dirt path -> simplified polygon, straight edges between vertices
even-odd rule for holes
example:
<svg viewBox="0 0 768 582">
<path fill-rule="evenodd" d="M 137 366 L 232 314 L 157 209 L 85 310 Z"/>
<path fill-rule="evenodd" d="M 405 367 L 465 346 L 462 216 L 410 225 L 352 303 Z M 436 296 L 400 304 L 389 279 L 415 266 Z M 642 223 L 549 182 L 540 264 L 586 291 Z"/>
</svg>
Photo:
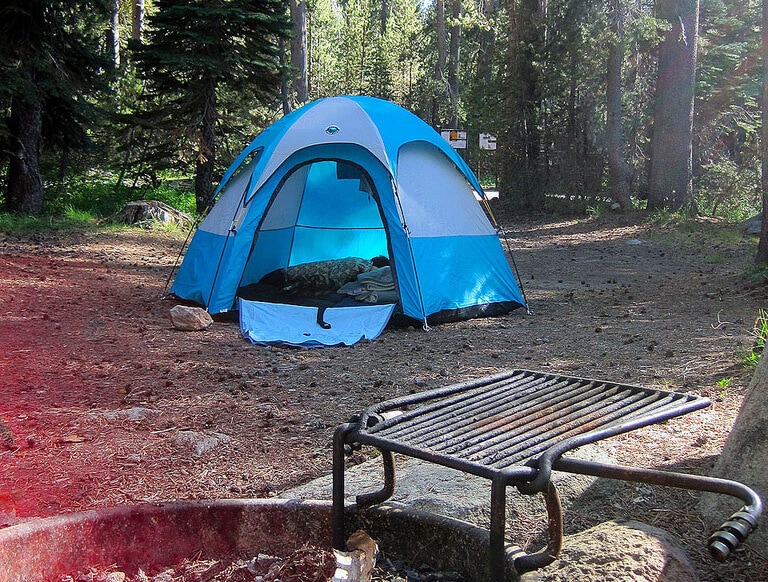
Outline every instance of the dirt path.
<svg viewBox="0 0 768 582">
<path fill-rule="evenodd" d="M 677 465 L 706 472 L 731 426 L 750 376 L 740 357 L 751 348 L 753 322 L 766 301 L 766 291 L 747 289 L 742 275 L 754 251 L 754 243 L 706 222 L 687 230 L 635 225 L 627 219 L 554 221 L 528 219 L 506 226 L 533 316 L 520 309 L 504 317 L 436 326 L 429 334 L 417 329 L 388 329 L 377 341 L 346 348 L 302 350 L 253 346 L 241 338 L 236 323 L 218 322 L 207 332 L 183 333 L 172 330 L 166 314 L 175 303 L 159 299 L 181 241 L 180 236 L 134 230 L 81 236 L 70 240 L 45 239 L 24 241 L 0 238 L 0 417 L 0 523 L 112 504 L 175 499 L 268 496 L 329 471 L 332 430 L 353 412 L 377 400 L 515 367 L 548 370 L 706 394 L 715 402 L 711 410 L 605 443 L 620 460 L 647 466 Z M 600 515 L 575 515 L 568 527 L 576 528 L 602 517 L 631 517 L 670 527 L 682 537 L 698 536 L 694 498 L 656 494 L 639 497 L 630 491 Z M 739 564 L 717 567 L 702 561 L 701 574 L 704 580 L 736 579 L 745 561 L 760 562 L 767 571 L 765 558 L 748 552 Z"/>
</svg>

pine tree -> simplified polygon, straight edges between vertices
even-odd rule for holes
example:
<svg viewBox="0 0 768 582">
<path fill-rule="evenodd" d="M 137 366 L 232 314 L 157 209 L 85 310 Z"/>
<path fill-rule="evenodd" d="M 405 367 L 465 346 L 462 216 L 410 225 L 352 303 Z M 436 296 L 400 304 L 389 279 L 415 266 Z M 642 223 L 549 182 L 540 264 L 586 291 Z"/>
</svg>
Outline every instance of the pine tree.
<svg viewBox="0 0 768 582">
<path fill-rule="evenodd" d="M 89 100 L 99 88 L 109 63 L 97 52 L 109 9 L 109 2 L 104 0 L 6 0 L 0 7 L 0 37 L 4 38 L 0 46 L 0 103 L 10 111 L 5 133 L 8 162 L 7 187 L 5 206 L 9 211 L 36 214 L 42 212 L 44 200 L 43 178 L 41 172 L 41 148 L 46 144 L 60 146 L 64 151 L 87 144 L 86 121 L 93 122 L 94 112 Z"/>
<path fill-rule="evenodd" d="M 219 97 L 224 90 L 238 94 L 240 98 L 257 104 L 277 97 L 280 85 L 279 40 L 288 37 L 290 23 L 286 3 L 279 0 L 159 0 L 156 5 L 157 12 L 149 18 L 145 45 L 133 45 L 138 67 L 147 83 L 148 93 L 155 101 L 147 118 L 162 127 L 175 129 L 196 144 L 195 194 L 198 212 L 205 209 L 212 193 L 212 181 L 217 149 L 217 124 L 220 112 Z"/>
</svg>

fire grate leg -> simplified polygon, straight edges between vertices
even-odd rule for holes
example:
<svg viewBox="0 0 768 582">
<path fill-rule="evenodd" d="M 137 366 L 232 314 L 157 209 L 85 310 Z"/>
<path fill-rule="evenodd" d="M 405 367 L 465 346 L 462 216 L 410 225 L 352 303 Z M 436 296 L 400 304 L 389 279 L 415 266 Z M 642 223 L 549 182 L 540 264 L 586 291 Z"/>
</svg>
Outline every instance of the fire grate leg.
<svg viewBox="0 0 768 582">
<path fill-rule="evenodd" d="M 497 473 L 491 481 L 491 504 L 490 527 L 490 536 L 488 553 L 490 582 L 503 582 L 505 578 L 505 568 L 506 564 L 505 547 L 506 505 L 506 480 L 502 473 Z"/>
<path fill-rule="evenodd" d="M 386 449 L 377 448 L 382 456 L 384 475 L 384 486 L 380 491 L 363 494 L 356 496 L 356 502 L 359 509 L 363 509 L 384 502 L 392 496 L 394 492 L 395 482 L 394 461 L 392 452 Z"/>
<path fill-rule="evenodd" d="M 332 498 L 332 513 L 331 518 L 332 522 L 333 542 L 334 549 L 345 550 L 344 519 L 345 501 L 344 482 L 345 460 L 345 444 L 346 438 L 356 426 L 354 423 L 347 423 L 339 426 L 336 430 L 333 437 Z"/>
</svg>

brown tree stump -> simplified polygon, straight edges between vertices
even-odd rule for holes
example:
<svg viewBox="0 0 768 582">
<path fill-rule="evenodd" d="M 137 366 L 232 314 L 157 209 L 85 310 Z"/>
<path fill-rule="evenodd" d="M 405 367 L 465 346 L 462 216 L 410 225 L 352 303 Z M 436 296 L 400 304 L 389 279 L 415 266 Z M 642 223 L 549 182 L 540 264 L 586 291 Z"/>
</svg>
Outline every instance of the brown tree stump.
<svg viewBox="0 0 768 582">
<path fill-rule="evenodd" d="M 114 220 L 128 224 L 133 224 L 152 223 L 156 222 L 164 224 L 175 224 L 184 228 L 191 226 L 194 222 L 192 217 L 162 202 L 153 200 L 130 201 L 124 206 L 122 210 L 115 215 Z"/>
</svg>

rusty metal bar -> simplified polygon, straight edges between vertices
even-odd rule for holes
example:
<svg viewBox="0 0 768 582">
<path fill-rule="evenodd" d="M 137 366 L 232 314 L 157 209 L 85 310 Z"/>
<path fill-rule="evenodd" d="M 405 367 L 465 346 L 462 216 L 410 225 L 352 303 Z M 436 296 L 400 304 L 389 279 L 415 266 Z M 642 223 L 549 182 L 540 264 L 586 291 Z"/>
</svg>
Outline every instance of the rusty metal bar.
<svg viewBox="0 0 768 582">
<path fill-rule="evenodd" d="M 610 465 L 578 459 L 560 458 L 552 465 L 555 470 L 606 478 L 723 494 L 740 499 L 746 504 L 710 536 L 708 543 L 709 552 L 718 561 L 725 561 L 755 527 L 763 509 L 761 498 L 753 489 L 739 482 L 711 477 L 662 471 L 644 468 L 636 468 L 619 465 Z"/>
</svg>

